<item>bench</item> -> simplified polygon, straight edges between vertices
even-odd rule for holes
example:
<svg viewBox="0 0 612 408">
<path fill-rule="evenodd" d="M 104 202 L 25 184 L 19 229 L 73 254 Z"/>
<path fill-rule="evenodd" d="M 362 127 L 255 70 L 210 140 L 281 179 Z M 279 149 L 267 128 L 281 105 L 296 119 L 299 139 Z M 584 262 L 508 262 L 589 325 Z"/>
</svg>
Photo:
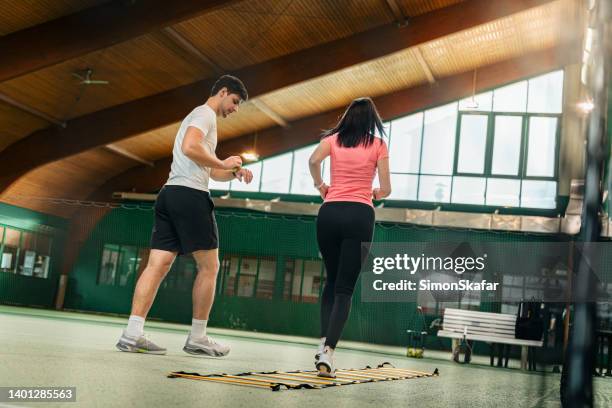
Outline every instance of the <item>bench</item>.
<svg viewBox="0 0 612 408">
<path fill-rule="evenodd" d="M 517 317 L 515 315 L 446 308 L 443 317 L 442 329 L 437 332 L 438 336 L 452 339 L 452 349 L 453 351 L 463 337 L 466 332 L 466 340 L 479 341 L 494 344 L 516 345 L 521 347 L 521 369 L 527 369 L 529 347 L 543 347 L 543 341 L 517 339 L 515 336 L 515 326 Z M 491 366 L 493 363 L 493 354 L 491 354 Z"/>
</svg>

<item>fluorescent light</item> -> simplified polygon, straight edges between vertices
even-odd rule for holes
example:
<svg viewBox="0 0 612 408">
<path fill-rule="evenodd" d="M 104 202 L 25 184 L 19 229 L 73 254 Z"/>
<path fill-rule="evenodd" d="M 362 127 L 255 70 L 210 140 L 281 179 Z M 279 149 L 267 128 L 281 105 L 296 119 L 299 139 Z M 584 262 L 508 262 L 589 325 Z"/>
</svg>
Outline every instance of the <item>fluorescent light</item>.
<svg viewBox="0 0 612 408">
<path fill-rule="evenodd" d="M 257 153 L 253 152 L 245 152 L 241 153 L 241 157 L 242 157 L 244 161 L 249 162 L 253 162 L 258 160 L 259 159 L 259 155 Z"/>
</svg>

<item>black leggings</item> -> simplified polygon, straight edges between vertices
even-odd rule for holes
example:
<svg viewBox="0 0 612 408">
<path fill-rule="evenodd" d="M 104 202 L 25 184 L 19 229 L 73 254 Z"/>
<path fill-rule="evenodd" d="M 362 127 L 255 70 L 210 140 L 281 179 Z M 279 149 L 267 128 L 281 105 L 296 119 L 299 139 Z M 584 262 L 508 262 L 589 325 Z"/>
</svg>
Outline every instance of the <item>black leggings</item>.
<svg viewBox="0 0 612 408">
<path fill-rule="evenodd" d="M 373 208 L 366 204 L 354 202 L 329 202 L 322 205 L 319 211 L 317 221 L 317 240 L 325 265 L 327 277 L 322 296 L 321 309 L 321 337 L 326 337 L 325 345 L 335 348 L 349 315 L 353 291 L 361 269 L 361 264 L 367 255 L 369 244 L 365 251 L 362 247 L 362 243 L 370 243 L 372 239 L 375 218 Z"/>
</svg>

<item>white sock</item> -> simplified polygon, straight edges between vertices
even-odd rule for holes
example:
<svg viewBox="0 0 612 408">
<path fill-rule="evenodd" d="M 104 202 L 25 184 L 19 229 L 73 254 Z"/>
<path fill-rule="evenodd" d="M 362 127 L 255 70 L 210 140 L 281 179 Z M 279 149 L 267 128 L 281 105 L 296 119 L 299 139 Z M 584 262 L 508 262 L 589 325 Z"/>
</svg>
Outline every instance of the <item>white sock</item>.
<svg viewBox="0 0 612 408">
<path fill-rule="evenodd" d="M 127 327 L 125 333 L 130 337 L 141 337 L 144 333 L 143 331 L 145 320 L 144 318 L 136 315 L 131 315 L 129 318 Z"/>
<path fill-rule="evenodd" d="M 325 345 L 326 337 L 321 337 L 320 340 L 320 346 L 322 349 Z"/>
<path fill-rule="evenodd" d="M 328 346 L 326 346 L 324 350 L 324 352 L 330 356 L 331 358 L 333 355 L 335 350 Z"/>
<path fill-rule="evenodd" d="M 208 320 L 202 320 L 192 319 L 192 321 L 191 336 L 195 338 L 201 338 L 205 336 L 206 336 L 206 329 Z"/>
</svg>

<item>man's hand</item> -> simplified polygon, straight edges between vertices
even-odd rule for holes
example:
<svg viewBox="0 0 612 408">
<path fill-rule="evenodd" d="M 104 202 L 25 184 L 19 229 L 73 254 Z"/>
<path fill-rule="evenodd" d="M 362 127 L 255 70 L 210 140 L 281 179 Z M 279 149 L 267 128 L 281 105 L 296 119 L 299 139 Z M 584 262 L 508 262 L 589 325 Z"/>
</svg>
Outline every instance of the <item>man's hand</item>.
<svg viewBox="0 0 612 408">
<path fill-rule="evenodd" d="M 253 176 L 252 172 L 248 169 L 244 168 L 240 168 L 239 170 L 234 172 L 235 175 L 237 179 L 247 184 L 248 184 L 252 181 L 253 177 Z"/>
<path fill-rule="evenodd" d="M 231 156 L 226 159 L 222 161 L 223 166 L 222 169 L 227 170 L 233 170 L 242 166 L 242 159 L 238 156 Z"/>
</svg>

